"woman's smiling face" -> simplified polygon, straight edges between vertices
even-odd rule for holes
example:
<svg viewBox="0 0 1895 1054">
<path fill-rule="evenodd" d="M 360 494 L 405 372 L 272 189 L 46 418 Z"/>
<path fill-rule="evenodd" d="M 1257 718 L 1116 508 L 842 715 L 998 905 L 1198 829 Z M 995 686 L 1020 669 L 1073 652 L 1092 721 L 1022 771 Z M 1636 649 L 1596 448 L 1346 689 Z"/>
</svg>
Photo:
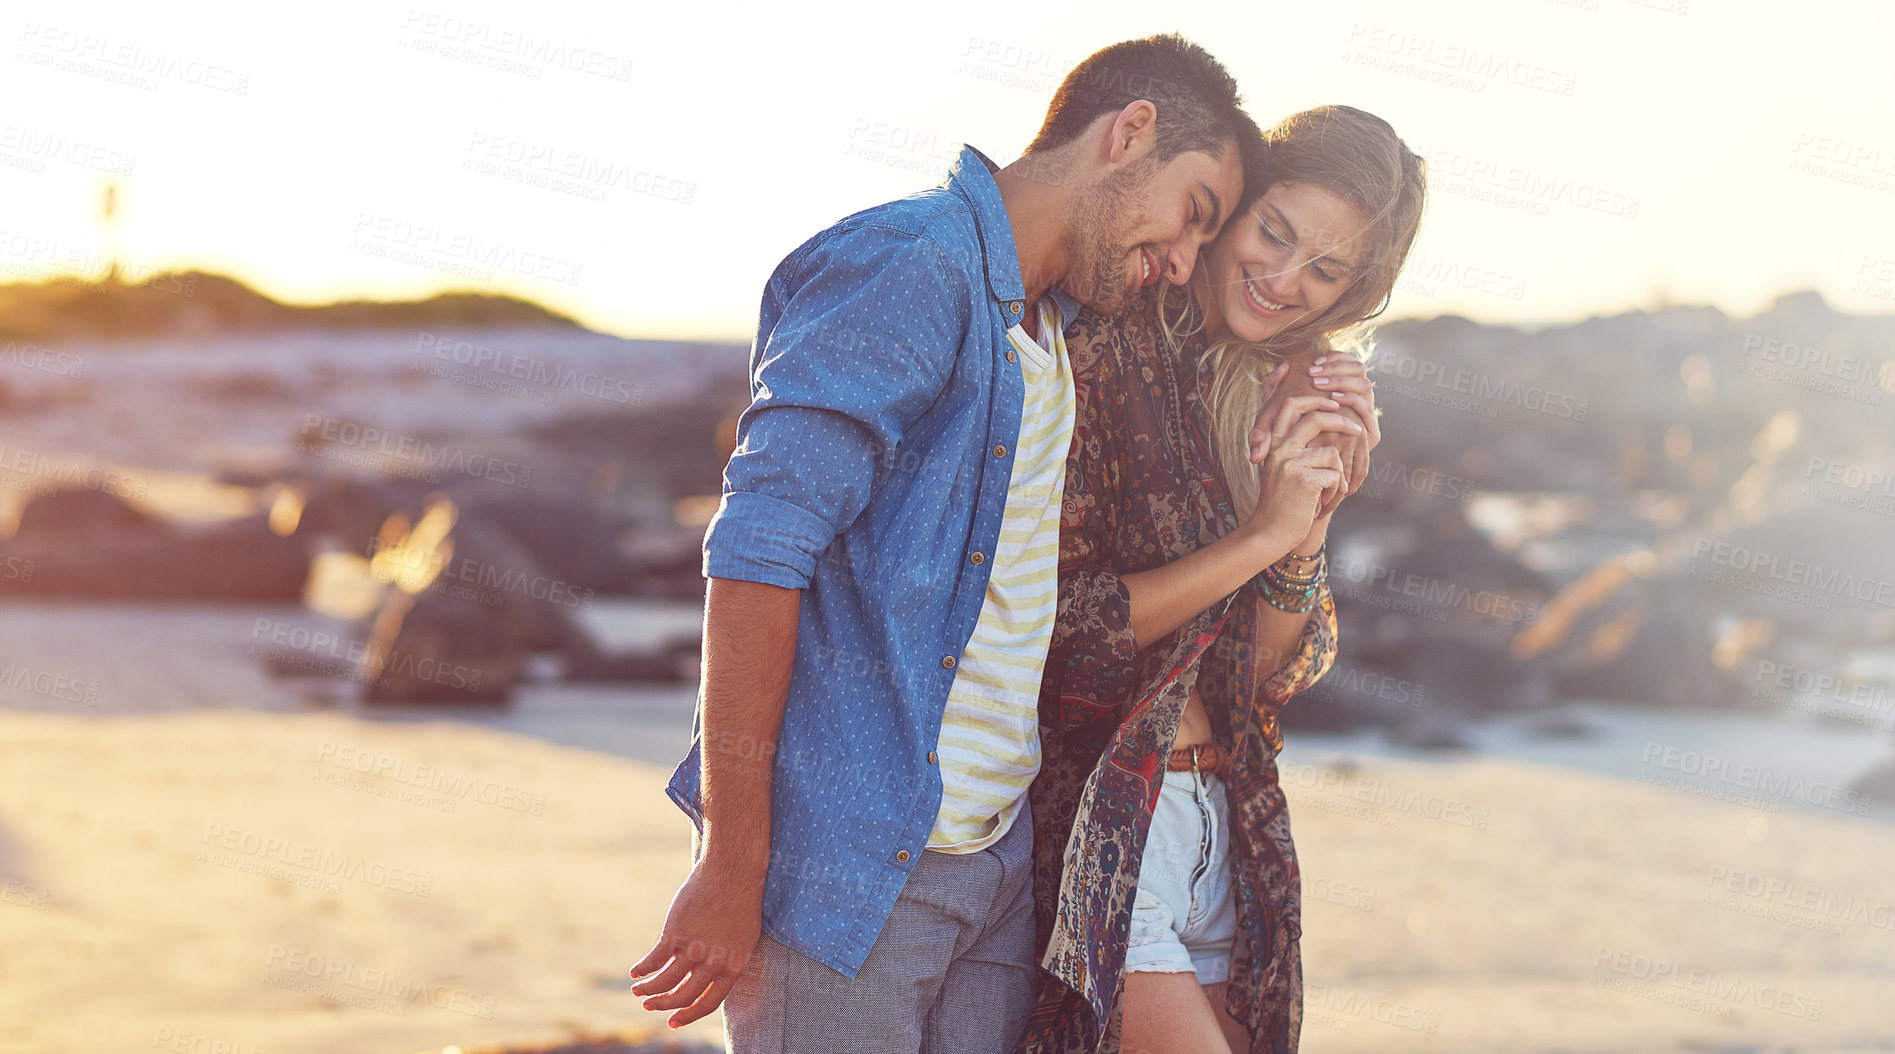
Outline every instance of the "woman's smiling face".
<svg viewBox="0 0 1895 1054">
<path fill-rule="evenodd" d="M 1272 187 L 1244 214 L 1234 215 L 1218 239 L 1206 249 L 1204 264 L 1208 308 L 1223 321 L 1212 320 L 1212 329 L 1248 342 L 1261 342 L 1279 334 L 1292 324 L 1314 320 L 1341 298 L 1367 258 L 1366 221 L 1359 210 L 1328 188 L 1312 183 L 1279 183 Z"/>
</svg>

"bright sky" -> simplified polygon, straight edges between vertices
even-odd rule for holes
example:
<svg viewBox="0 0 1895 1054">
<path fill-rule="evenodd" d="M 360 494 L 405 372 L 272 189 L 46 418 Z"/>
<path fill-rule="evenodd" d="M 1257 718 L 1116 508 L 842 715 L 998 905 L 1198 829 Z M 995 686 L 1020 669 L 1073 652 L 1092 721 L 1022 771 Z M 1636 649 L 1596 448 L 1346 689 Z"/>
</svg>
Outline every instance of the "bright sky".
<svg viewBox="0 0 1895 1054">
<path fill-rule="evenodd" d="M 1318 103 L 1348 103 L 1382 115 L 1434 166 L 1428 215 L 1390 317 L 1462 313 L 1485 321 L 1556 321 L 1650 305 L 1661 295 L 1749 314 L 1786 290 L 1815 287 L 1845 311 L 1895 312 L 1895 125 L 1888 116 L 1895 5 L 1869 0 L 1465 0 L 1337 0 L 1297 4 L 1141 2 L 806 5 L 778 0 L 605 3 L 92 3 L 15 5 L 0 20 L 0 281 L 101 269 L 114 240 L 131 268 L 224 270 L 289 301 L 406 297 L 465 287 L 532 297 L 619 335 L 749 339 L 763 280 L 783 254 L 843 214 L 935 184 L 964 140 L 1005 164 L 1027 143 L 1059 78 L 1083 55 L 1117 39 L 1174 29 L 1199 41 L 1231 67 L 1261 123 Z M 97 220 L 104 188 L 119 182 L 119 231 L 108 236 Z"/>
</svg>

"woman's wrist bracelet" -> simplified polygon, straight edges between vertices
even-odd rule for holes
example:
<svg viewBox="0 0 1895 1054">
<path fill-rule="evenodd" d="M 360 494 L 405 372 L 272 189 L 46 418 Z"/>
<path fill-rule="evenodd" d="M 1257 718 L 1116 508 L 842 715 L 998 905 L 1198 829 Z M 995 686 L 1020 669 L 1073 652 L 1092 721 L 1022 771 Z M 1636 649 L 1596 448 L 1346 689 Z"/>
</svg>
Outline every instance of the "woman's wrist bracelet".
<svg viewBox="0 0 1895 1054">
<path fill-rule="evenodd" d="M 1326 540 L 1315 554 L 1305 556 L 1291 552 L 1256 575 L 1252 581 L 1267 602 L 1286 613 L 1306 613 L 1315 607 L 1321 587 L 1326 578 Z"/>
</svg>

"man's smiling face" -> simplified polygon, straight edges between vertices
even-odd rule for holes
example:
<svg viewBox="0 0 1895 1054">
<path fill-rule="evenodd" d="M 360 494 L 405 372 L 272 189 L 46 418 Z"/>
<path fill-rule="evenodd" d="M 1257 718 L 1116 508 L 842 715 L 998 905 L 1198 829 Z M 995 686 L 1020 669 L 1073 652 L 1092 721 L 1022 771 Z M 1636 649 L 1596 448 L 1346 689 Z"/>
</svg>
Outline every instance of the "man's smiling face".
<svg viewBox="0 0 1895 1054">
<path fill-rule="evenodd" d="M 1106 174 L 1075 199 L 1071 218 L 1073 234 L 1069 250 L 1070 267 L 1061 287 L 1097 314 L 1117 314 L 1137 291 L 1163 279 L 1179 285 L 1189 278 L 1201 248 L 1217 234 L 1242 191 L 1241 152 L 1227 143 L 1220 159 L 1200 151 L 1188 151 L 1165 163 L 1149 155 Z"/>
</svg>

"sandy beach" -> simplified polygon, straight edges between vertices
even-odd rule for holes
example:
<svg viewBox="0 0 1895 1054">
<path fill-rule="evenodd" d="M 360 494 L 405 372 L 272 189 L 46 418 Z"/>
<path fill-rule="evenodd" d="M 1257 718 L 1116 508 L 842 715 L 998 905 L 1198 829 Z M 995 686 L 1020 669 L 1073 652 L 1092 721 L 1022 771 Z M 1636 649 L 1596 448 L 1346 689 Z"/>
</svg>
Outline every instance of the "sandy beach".
<svg viewBox="0 0 1895 1054">
<path fill-rule="evenodd" d="M 256 6 L 107 2 L 33 6 L 0 64 L 10 106 L 0 131 L 0 441 L 0 1054 L 726 1054 L 721 1013 L 674 1032 L 629 989 L 691 864 L 692 825 L 662 790 L 689 745 L 703 666 L 760 674 L 727 640 L 782 637 L 782 621 L 706 605 L 706 571 L 798 587 L 796 699 L 841 743 L 871 733 L 848 695 L 906 682 L 1004 710 L 1007 685 L 1124 681 L 1124 663 L 1039 647 L 1035 599 L 1144 672 L 1193 613 L 1241 594 L 1293 613 L 1324 584 L 1337 610 L 1326 674 L 1284 707 L 1279 764 L 1299 865 L 1272 891 L 1300 897 L 1301 1054 L 1895 1054 L 1895 163 L 1886 77 L 1895 3 L 1849 0 L 1797 10 L 1796 30 L 1704 0 L 1428 5 L 1372 0 L 1260 23 L 1225 4 L 1122 5 L 967 3 L 946 11 L 750 3 Z M 1214 651 L 1243 669 L 1203 679 L 1214 729 L 1285 669 L 1274 629 L 1298 620 L 1263 609 L 1259 635 L 1228 618 Z M 889 1046 L 888 1028 L 819 1028 L 814 1054 Z M 1015 530 L 1057 476 L 1065 436 L 1071 466 L 1041 533 Z M 1312 511 L 1304 484 L 1335 464 L 1346 502 Z M 1122 580 L 1124 597 L 1070 588 L 1080 563 Z M 890 747 L 952 771 L 953 738 Z M 1203 1008 L 1181 1007 L 1170 1042 L 1200 1048 Z M 854 997 L 790 988 L 787 1014 Z M 970 749 L 1017 747 L 976 715 Z M 966 664 L 975 613 L 994 662 Z M 833 808 L 865 793 L 841 765 Z M 863 850 L 911 866 L 917 844 Z"/>
<path fill-rule="evenodd" d="M 625 993 L 625 971 L 653 937 L 689 852 L 686 824 L 659 792 L 659 768 L 458 724 L 373 725 L 334 715 L 199 711 L 175 715 L 94 720 L 13 713 L 0 715 L 0 836 L 7 893 L 1 908 L 0 1049 L 18 1052 L 164 1050 L 184 1036 L 189 1050 L 400 1052 L 484 1043 L 557 1039 L 579 1032 L 662 1025 Z M 716 1024 L 693 1031 L 716 1039 Z"/>
<path fill-rule="evenodd" d="M 688 824 L 661 795 L 664 767 L 457 722 L 373 723 L 342 714 L 204 710 L 103 718 L 0 711 L 0 1051 L 410 1052 L 556 1040 L 591 1031 L 662 1027 L 625 992 L 625 968 L 647 947 L 688 858 Z M 1305 873 L 1306 1051 L 1888 1050 L 1895 1020 L 1887 995 L 1895 978 L 1895 829 L 1850 818 L 1765 811 L 1630 781 L 1489 758 L 1436 763 L 1367 759 L 1285 767 Z M 689 1032 L 715 1041 L 714 1019 Z"/>
</svg>

